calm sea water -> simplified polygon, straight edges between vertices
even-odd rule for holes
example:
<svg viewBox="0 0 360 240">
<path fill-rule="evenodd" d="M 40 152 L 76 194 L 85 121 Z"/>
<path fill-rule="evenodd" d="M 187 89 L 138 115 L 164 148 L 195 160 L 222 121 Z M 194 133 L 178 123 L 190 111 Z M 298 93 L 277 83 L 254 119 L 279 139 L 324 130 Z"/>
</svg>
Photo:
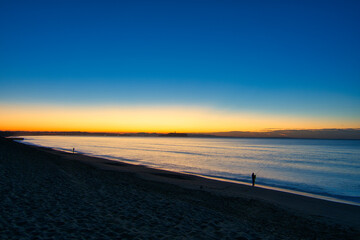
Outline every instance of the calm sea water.
<svg viewBox="0 0 360 240">
<path fill-rule="evenodd" d="M 187 173 L 191 173 L 228 180 L 251 182 L 251 172 L 257 173 L 257 183 L 262 185 L 333 197 L 344 200 L 360 203 L 360 141 L 354 140 L 321 140 L 299 139 L 263 139 L 209 138 L 179 138 L 157 137 L 86 137 L 64 136 L 33 136 L 24 138 L 26 143 L 72 151 L 73 146 L 77 152 L 91 155 L 164 169 Z"/>
</svg>

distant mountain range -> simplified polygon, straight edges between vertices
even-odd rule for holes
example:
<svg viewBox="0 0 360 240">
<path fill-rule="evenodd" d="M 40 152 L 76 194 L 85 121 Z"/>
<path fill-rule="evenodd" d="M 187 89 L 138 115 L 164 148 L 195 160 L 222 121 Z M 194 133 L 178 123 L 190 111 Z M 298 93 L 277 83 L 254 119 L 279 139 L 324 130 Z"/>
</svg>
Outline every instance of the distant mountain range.
<svg viewBox="0 0 360 240">
<path fill-rule="evenodd" d="M 274 130 L 258 132 L 244 131 L 217 132 L 207 133 L 170 133 L 164 134 L 139 132 L 141 133 L 118 133 L 96 132 L 80 132 L 76 131 L 68 132 L 44 131 L 0 131 L 0 136 L 20 136 L 43 135 L 53 135 L 76 136 L 138 136 L 145 137 L 149 136 L 170 137 L 220 137 L 243 138 L 295 138 L 318 139 L 360 139 L 360 129 L 316 129 L 312 130 L 308 129 L 306 130 Z"/>
<path fill-rule="evenodd" d="M 255 138 L 299 138 L 322 139 L 360 139 L 360 129 L 316 129 L 314 130 L 308 129 L 306 130 L 276 130 L 259 132 L 241 131 L 222 132 L 218 132 L 210 133 L 211 135 L 225 137 L 232 137 Z"/>
</svg>

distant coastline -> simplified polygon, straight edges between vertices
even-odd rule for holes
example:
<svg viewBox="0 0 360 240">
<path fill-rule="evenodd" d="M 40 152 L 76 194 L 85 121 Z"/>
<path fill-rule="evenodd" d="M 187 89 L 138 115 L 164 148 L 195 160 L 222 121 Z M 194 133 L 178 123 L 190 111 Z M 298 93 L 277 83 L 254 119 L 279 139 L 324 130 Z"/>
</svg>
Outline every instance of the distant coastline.
<svg viewBox="0 0 360 240">
<path fill-rule="evenodd" d="M 245 131 L 214 132 L 204 133 L 178 133 L 174 132 L 168 133 L 149 133 L 145 132 L 131 133 L 120 133 L 98 132 L 69 131 L 0 131 L 0 136 L 8 137 L 13 136 L 37 136 L 42 135 L 46 136 L 50 135 L 71 136 L 120 136 L 125 137 L 129 136 L 150 137 L 200 137 L 215 138 L 219 137 L 232 138 L 269 138 L 292 139 L 327 139 L 356 140 L 360 140 L 360 129 L 310 129 L 306 130 L 277 130 L 257 132 Z"/>
</svg>

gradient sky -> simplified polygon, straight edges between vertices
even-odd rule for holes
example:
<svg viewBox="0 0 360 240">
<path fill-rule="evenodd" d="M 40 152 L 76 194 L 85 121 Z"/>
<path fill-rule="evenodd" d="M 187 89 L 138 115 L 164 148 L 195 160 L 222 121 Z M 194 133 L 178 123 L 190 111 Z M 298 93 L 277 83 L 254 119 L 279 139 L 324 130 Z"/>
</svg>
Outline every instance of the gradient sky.
<svg viewBox="0 0 360 240">
<path fill-rule="evenodd" d="M 182 1 L 75 1 L 0 1 L 0 130 L 72 130 L 95 131 L 183 131 L 194 132 L 243 130 L 325 128 L 360 128 L 360 1 L 315 1 L 208 1 L 202 0 Z"/>
</svg>

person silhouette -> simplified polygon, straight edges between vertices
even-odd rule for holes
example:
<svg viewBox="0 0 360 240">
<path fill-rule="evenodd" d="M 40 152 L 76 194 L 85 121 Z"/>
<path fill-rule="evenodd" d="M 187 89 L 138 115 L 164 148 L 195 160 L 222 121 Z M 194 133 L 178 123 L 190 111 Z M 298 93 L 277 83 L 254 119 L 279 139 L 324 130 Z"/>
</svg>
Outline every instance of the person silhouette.
<svg viewBox="0 0 360 240">
<path fill-rule="evenodd" d="M 256 176 L 253 172 L 251 176 L 252 176 L 252 186 L 256 186 L 255 185 Z"/>
</svg>

